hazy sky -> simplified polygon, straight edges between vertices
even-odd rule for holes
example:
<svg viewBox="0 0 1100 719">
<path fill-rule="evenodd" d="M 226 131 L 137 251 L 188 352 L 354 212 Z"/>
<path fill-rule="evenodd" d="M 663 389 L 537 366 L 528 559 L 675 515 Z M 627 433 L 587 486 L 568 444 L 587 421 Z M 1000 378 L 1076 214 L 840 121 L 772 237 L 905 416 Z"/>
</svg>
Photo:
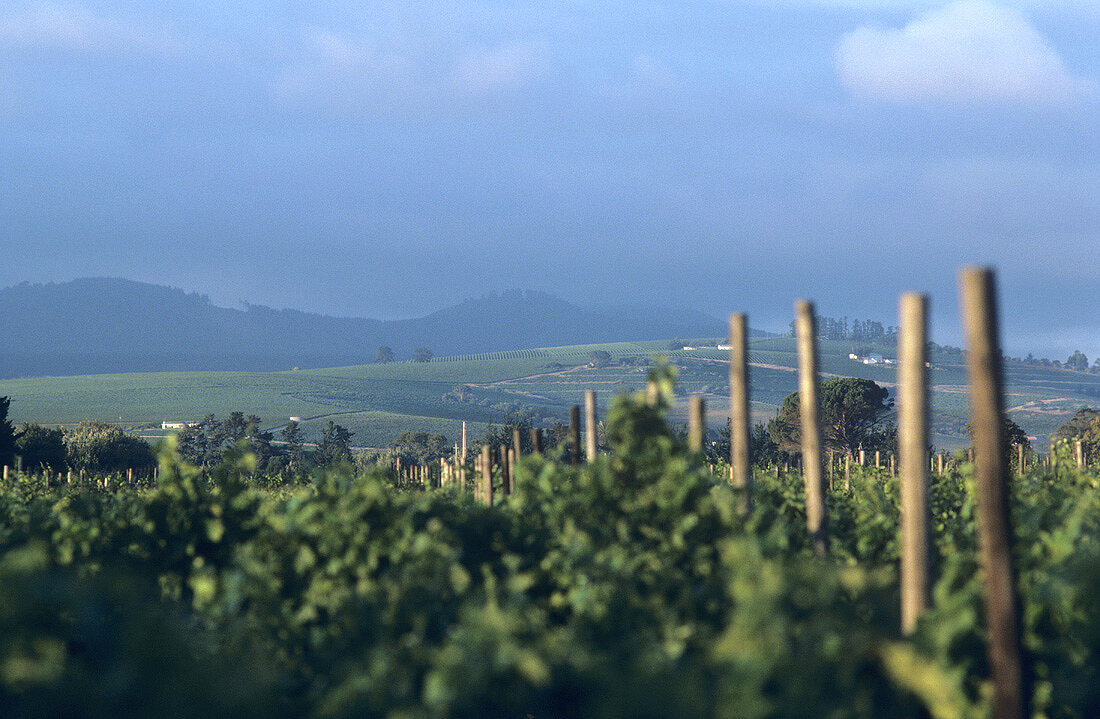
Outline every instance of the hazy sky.
<svg viewBox="0 0 1100 719">
<path fill-rule="evenodd" d="M 993 263 L 999 270 L 1008 351 L 1100 354 L 1100 3 L 1089 0 L 919 2 L 891 1 L 508 2 L 107 0 L 62 3 L 4 0 L 0 14 L 0 286 L 99 275 L 130 277 L 206 293 L 219 304 L 256 303 L 357 316 L 411 317 L 488 291 L 519 287 L 545 290 L 587 305 L 645 301 L 694 307 L 717 315 L 743 308 L 757 327 L 784 328 L 795 297 L 813 297 L 823 313 L 892 319 L 902 289 L 931 292 L 937 337 L 957 341 L 955 270 L 964 263 Z"/>
</svg>

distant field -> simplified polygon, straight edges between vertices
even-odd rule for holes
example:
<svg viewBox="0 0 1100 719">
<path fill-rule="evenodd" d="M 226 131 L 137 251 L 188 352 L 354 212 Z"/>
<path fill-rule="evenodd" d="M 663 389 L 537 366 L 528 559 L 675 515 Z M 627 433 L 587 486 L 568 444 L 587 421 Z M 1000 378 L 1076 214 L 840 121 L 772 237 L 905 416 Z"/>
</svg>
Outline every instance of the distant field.
<svg viewBox="0 0 1100 719">
<path fill-rule="evenodd" d="M 500 422 L 507 413 L 521 409 L 535 412 L 545 424 L 566 419 L 569 404 L 580 403 L 585 389 L 594 389 L 604 410 L 615 394 L 644 387 L 647 362 L 661 354 L 679 367 L 681 393 L 707 395 L 711 425 L 723 424 L 727 399 L 727 352 L 715 348 L 718 340 L 694 340 L 698 349 L 668 351 L 668 341 L 567 346 L 436 358 L 427 363 L 401 362 L 282 372 L 192 372 L 148 373 L 0 380 L 0 396 L 10 396 L 12 420 L 69 425 L 89 418 L 112 421 L 153 435 L 164 420 L 196 420 L 209 413 L 222 416 L 236 410 L 262 417 L 265 427 L 280 428 L 290 416 L 302 417 L 307 438 L 318 438 L 321 427 L 331 419 L 355 432 L 355 445 L 382 446 L 407 429 L 440 432 L 457 442 L 465 419 L 472 437 L 481 435 L 489 422 Z M 1050 368 L 1009 367 L 1006 403 L 1014 420 L 1042 441 L 1077 408 L 1100 405 L 1100 376 Z M 793 338 L 775 337 L 750 340 L 752 407 L 756 420 L 768 420 L 786 395 L 796 390 L 797 357 Z M 952 447 L 964 445 L 967 416 L 966 374 L 958 356 L 932 356 L 933 440 L 937 446 Z M 822 342 L 821 371 L 826 375 L 866 377 L 889 386 L 896 381 L 895 368 L 863 365 L 848 359 L 851 342 Z M 592 351 L 605 351 L 613 358 L 609 367 L 588 367 Z"/>
</svg>

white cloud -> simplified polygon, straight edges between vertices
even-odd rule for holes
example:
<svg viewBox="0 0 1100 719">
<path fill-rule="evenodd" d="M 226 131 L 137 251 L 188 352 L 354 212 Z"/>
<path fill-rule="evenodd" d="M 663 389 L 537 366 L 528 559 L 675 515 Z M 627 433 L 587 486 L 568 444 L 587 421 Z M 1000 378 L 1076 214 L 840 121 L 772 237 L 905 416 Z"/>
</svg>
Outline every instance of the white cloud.
<svg viewBox="0 0 1100 719">
<path fill-rule="evenodd" d="M 411 105 L 420 107 L 458 98 L 481 98 L 496 93 L 521 89 L 546 72 L 549 66 L 548 44 L 537 40 L 518 40 L 489 45 L 460 46 L 455 43 L 397 33 L 377 38 L 369 34 L 344 33 L 311 28 L 303 31 L 303 41 L 296 59 L 280 70 L 274 82 L 275 97 L 285 102 L 319 102 L 340 107 L 384 109 L 391 106 Z"/>
<path fill-rule="evenodd" d="M 456 59 L 452 82 L 457 89 L 475 95 L 521 87 L 545 70 L 548 65 L 546 43 L 529 41 L 505 43 L 491 47 L 480 47 L 464 53 Z"/>
<path fill-rule="evenodd" d="M 54 50 L 103 54 L 136 53 L 148 55 L 182 55 L 192 53 L 195 48 L 172 32 L 170 28 L 133 20 L 101 15 L 81 5 L 69 4 L 43 3 L 23 10 L 0 16 L 0 44 L 34 50 Z"/>
<path fill-rule="evenodd" d="M 1020 11 L 977 0 L 962 0 L 923 14 L 901 29 L 862 27 L 844 36 L 836 50 L 836 69 L 844 86 L 855 95 L 905 102 L 975 103 L 1004 102 L 1038 105 L 1064 104 L 1093 91 L 1093 82 L 1072 76 L 1060 57 Z"/>
</svg>

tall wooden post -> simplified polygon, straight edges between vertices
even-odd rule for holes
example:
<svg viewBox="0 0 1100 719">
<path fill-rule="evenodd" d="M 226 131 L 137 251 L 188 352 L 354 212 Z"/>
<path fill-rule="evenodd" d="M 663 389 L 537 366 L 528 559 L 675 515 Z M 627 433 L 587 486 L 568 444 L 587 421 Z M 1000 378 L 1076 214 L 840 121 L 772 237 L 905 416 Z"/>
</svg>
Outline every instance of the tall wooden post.
<svg viewBox="0 0 1100 719">
<path fill-rule="evenodd" d="M 505 495 L 512 495 L 512 479 L 510 471 L 509 452 L 509 448 L 505 443 L 499 446 L 499 459 L 502 472 L 502 488 Z"/>
<path fill-rule="evenodd" d="M 998 312 L 992 271 L 984 268 L 964 270 L 959 277 L 965 330 L 969 351 L 968 360 L 974 445 L 980 553 L 984 576 L 983 596 L 988 632 L 988 652 L 993 684 L 993 707 L 995 719 L 1022 719 L 1030 715 L 1029 700 L 1020 635 L 1020 618 L 1015 570 L 1012 561 L 1012 527 L 1009 498 L 1009 478 L 1004 453 L 1001 349 L 999 345 Z"/>
<path fill-rule="evenodd" d="M 880 451 L 876 449 L 875 454 L 875 458 L 874 463 L 875 469 L 879 469 L 881 467 L 880 458 Z"/>
<path fill-rule="evenodd" d="M 530 431 L 531 439 L 532 453 L 541 455 L 543 450 L 542 435 L 542 428 L 532 427 Z"/>
<path fill-rule="evenodd" d="M 522 456 L 521 434 L 519 428 L 513 428 L 513 448 L 515 456 L 517 462 Z"/>
<path fill-rule="evenodd" d="M 865 452 L 864 448 L 859 448 L 859 466 L 862 467 L 866 466 Z"/>
<path fill-rule="evenodd" d="M 492 471 L 491 451 L 489 445 L 485 443 L 482 447 L 480 463 L 480 485 L 480 498 L 485 505 L 491 507 L 493 502 Z"/>
<path fill-rule="evenodd" d="M 845 454 L 844 463 L 844 480 L 845 490 L 848 491 L 851 489 L 851 456 L 850 452 Z"/>
<path fill-rule="evenodd" d="M 1026 472 L 1024 446 L 1022 443 L 1017 446 L 1017 468 L 1019 476 L 1024 476 Z"/>
<path fill-rule="evenodd" d="M 703 451 L 705 432 L 705 403 L 704 398 L 700 395 L 692 395 L 689 399 L 689 426 L 688 439 L 689 451 L 693 453 L 701 454 Z"/>
<path fill-rule="evenodd" d="M 750 511 L 752 506 L 752 481 L 749 433 L 750 433 L 749 376 L 747 349 L 748 326 L 746 313 L 733 313 L 730 318 L 730 362 L 729 373 L 731 433 L 730 437 L 731 465 L 731 476 L 733 487 L 741 492 L 739 507 L 744 512 Z"/>
<path fill-rule="evenodd" d="M 1076 465 L 1079 470 L 1084 466 L 1083 445 L 1082 441 L 1078 439 L 1075 444 Z"/>
<path fill-rule="evenodd" d="M 803 474 L 806 496 L 807 526 L 817 556 L 824 556 L 828 548 L 827 516 L 824 503 L 825 489 L 823 480 L 820 427 L 819 422 L 818 378 L 814 305 L 811 301 L 801 300 L 795 304 L 799 359 L 799 381 L 800 429 L 803 464 Z"/>
<path fill-rule="evenodd" d="M 595 460 L 597 449 L 597 419 L 596 396 L 595 391 L 591 390 L 586 390 L 585 395 L 585 454 L 587 463 Z"/>
<path fill-rule="evenodd" d="M 912 634 L 919 618 L 931 604 L 931 518 L 929 500 L 929 479 L 925 469 L 924 459 L 928 442 L 927 359 L 927 297 L 916 293 L 905 293 L 900 299 L 900 326 L 898 410 L 899 426 L 898 433 L 901 470 L 900 482 L 901 516 L 901 626 L 903 634 Z"/>
</svg>

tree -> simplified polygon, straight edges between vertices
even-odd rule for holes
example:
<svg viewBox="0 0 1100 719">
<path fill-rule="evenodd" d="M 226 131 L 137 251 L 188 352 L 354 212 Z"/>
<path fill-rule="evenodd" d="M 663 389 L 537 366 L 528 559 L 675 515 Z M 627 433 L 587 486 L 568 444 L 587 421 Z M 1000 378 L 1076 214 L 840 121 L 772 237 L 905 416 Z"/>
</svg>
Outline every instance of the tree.
<svg viewBox="0 0 1100 719">
<path fill-rule="evenodd" d="M 1076 350 L 1071 356 L 1067 358 L 1066 367 L 1078 371 L 1085 372 L 1089 370 L 1089 362 L 1087 356 L 1083 354 L 1080 350 Z"/>
<path fill-rule="evenodd" d="M 892 451 L 896 445 L 896 426 L 886 421 L 894 404 L 889 397 L 889 390 L 868 379 L 856 378 L 829 378 L 820 387 L 822 437 L 825 448 L 853 455 L 860 449 Z M 801 451 L 800 415 L 799 392 L 793 392 L 784 399 L 777 417 L 768 423 L 768 433 L 782 451 L 793 454 Z"/>
<path fill-rule="evenodd" d="M 451 449 L 447 437 L 441 434 L 434 433 L 405 431 L 398 438 L 389 444 L 389 448 L 397 455 L 401 457 L 403 463 L 416 464 L 425 464 L 451 454 Z"/>
<path fill-rule="evenodd" d="M 144 468 L 153 466 L 154 459 L 151 447 L 142 439 L 125 434 L 118 426 L 98 421 L 87 421 L 81 423 L 78 427 L 64 434 L 63 440 L 66 450 L 68 464 L 73 468 L 93 472 L 107 472 L 120 471 L 130 468 Z"/>
<path fill-rule="evenodd" d="M 297 421 L 292 420 L 287 423 L 282 432 L 282 438 L 285 445 L 285 449 L 288 456 L 293 467 L 300 467 L 302 459 L 302 444 L 303 446 L 302 432 L 300 425 Z"/>
<path fill-rule="evenodd" d="M 608 366 L 611 362 L 611 354 L 605 350 L 595 350 L 589 353 L 590 365 L 593 367 L 599 368 Z"/>
<path fill-rule="evenodd" d="M 430 362 L 434 355 L 432 351 L 425 347 L 417 347 L 413 353 L 413 362 Z"/>
<path fill-rule="evenodd" d="M 385 345 L 383 345 L 378 347 L 375 358 L 375 363 L 388 363 L 394 361 L 394 352 L 392 348 Z"/>
<path fill-rule="evenodd" d="M 66 452 L 63 440 L 63 431 L 59 428 L 48 428 L 35 423 L 24 423 L 17 434 L 15 439 L 16 453 L 23 458 L 23 466 L 30 468 L 46 468 L 60 472 L 66 467 Z"/>
<path fill-rule="evenodd" d="M 757 423 L 751 429 L 749 435 L 749 442 L 750 460 L 753 466 L 760 467 L 771 466 L 778 463 L 780 448 L 769 434 L 767 426 L 763 423 Z M 725 427 L 719 430 L 717 442 L 713 445 L 713 459 L 728 462 L 730 458 L 731 419 L 727 419 Z"/>
<path fill-rule="evenodd" d="M 1086 407 L 1080 409 L 1068 420 L 1056 429 L 1051 436 L 1051 441 L 1068 440 L 1074 440 L 1079 438 L 1096 419 L 1100 418 L 1100 411 Z"/>
<path fill-rule="evenodd" d="M 350 438 L 354 435 L 345 428 L 330 420 L 327 426 L 323 428 L 321 441 L 318 446 L 320 464 L 325 467 L 330 467 L 351 462 Z"/>
<path fill-rule="evenodd" d="M 8 419 L 8 413 L 10 405 L 10 397 L 0 397 L 0 465 L 9 466 L 13 466 L 16 446 L 14 429 L 11 423 Z"/>
</svg>

